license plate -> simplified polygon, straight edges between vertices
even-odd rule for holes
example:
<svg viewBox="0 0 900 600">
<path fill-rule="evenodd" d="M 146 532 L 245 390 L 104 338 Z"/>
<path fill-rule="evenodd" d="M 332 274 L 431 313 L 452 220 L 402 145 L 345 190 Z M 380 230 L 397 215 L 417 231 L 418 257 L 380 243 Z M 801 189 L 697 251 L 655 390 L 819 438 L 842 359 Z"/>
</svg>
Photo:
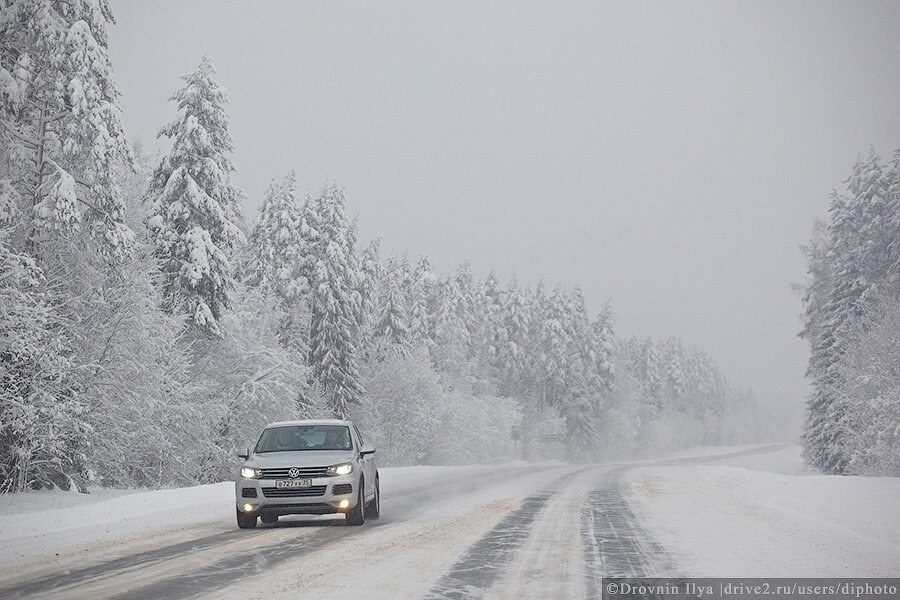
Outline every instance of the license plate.
<svg viewBox="0 0 900 600">
<path fill-rule="evenodd" d="M 312 483 L 311 479 L 297 479 L 295 480 L 280 480 L 276 481 L 276 488 L 310 488 Z"/>
</svg>

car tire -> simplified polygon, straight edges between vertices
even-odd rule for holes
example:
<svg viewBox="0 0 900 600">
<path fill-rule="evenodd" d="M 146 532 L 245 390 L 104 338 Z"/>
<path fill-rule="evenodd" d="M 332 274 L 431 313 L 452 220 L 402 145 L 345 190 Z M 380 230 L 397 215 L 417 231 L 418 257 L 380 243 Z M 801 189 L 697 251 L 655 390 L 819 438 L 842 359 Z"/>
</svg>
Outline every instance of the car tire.
<svg viewBox="0 0 900 600">
<path fill-rule="evenodd" d="M 379 479 L 376 475 L 375 490 L 375 496 L 371 502 L 366 507 L 366 518 L 377 520 L 380 516 L 380 484 Z"/>
<path fill-rule="evenodd" d="M 242 513 L 240 509 L 236 508 L 237 523 L 239 528 L 244 529 L 252 529 L 256 527 L 257 523 L 257 516 L 254 514 L 250 514 Z"/>
<path fill-rule="evenodd" d="M 364 492 L 364 480 L 360 477 L 357 502 L 355 507 L 350 511 L 346 515 L 345 521 L 347 525 L 358 526 L 364 524 L 366 515 L 365 515 Z"/>
<path fill-rule="evenodd" d="M 275 515 L 261 515 L 260 518 L 261 522 L 267 524 L 272 524 L 277 523 L 279 518 L 277 514 Z"/>
</svg>

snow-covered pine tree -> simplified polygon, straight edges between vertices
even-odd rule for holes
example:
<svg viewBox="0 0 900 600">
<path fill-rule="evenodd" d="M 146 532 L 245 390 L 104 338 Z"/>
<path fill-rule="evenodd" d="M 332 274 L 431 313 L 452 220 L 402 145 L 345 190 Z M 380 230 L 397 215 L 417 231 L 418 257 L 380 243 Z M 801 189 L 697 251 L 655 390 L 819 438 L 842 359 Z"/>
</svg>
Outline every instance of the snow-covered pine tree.
<svg viewBox="0 0 900 600">
<path fill-rule="evenodd" d="M 408 273 L 404 273 L 404 263 L 393 256 L 387 260 L 382 280 L 379 301 L 377 308 L 374 332 L 377 347 L 394 351 L 404 355 L 408 354 L 411 348 L 411 342 L 409 333 L 407 300 L 402 288 Z"/>
<path fill-rule="evenodd" d="M 377 238 L 369 243 L 362 252 L 359 260 L 360 282 L 358 291 L 360 299 L 361 313 L 361 330 L 367 332 L 369 337 L 373 335 L 370 328 L 374 327 L 373 321 L 377 320 L 378 287 L 383 275 L 383 270 L 380 260 L 380 248 L 381 240 Z"/>
<path fill-rule="evenodd" d="M 309 361 L 315 380 L 323 387 L 330 412 L 336 417 L 346 417 L 350 407 L 359 403 L 362 391 L 357 365 L 357 354 L 361 308 L 358 284 L 361 279 L 355 255 L 355 234 L 345 215 L 345 203 L 343 192 L 334 185 L 328 185 L 316 200 L 308 200 L 303 219 L 302 230 L 309 241 L 310 258 L 313 263 L 311 304 L 312 314 L 311 320 Z"/>
<path fill-rule="evenodd" d="M 501 394 L 520 398 L 524 397 L 527 384 L 530 378 L 526 376 L 531 355 L 529 341 L 532 335 L 532 319 L 527 292 L 519 287 L 517 280 L 513 276 L 503 297 L 501 312 L 502 343 L 498 347 L 498 356 L 501 372 Z"/>
<path fill-rule="evenodd" d="M 479 288 L 478 303 L 481 309 L 482 323 L 479 329 L 481 333 L 477 355 L 481 375 L 487 379 L 496 382 L 499 388 L 501 368 L 501 349 L 507 342 L 507 335 L 502 320 L 502 310 L 504 302 L 503 293 L 500 282 L 492 269 Z"/>
<path fill-rule="evenodd" d="M 886 259 L 893 242 L 888 224 L 892 222 L 889 186 L 881 160 L 873 148 L 866 159 L 859 158 L 846 182 L 848 195 L 832 193 L 830 209 L 831 219 L 825 239 L 827 246 L 822 265 L 810 263 L 810 270 L 814 277 L 828 275 L 828 280 L 812 280 L 808 287 L 807 322 L 803 332 L 811 344 L 811 353 L 808 373 L 813 380 L 813 392 L 807 406 L 807 419 L 803 435 L 805 459 L 812 465 L 832 473 L 844 473 L 850 458 L 846 422 L 853 420 L 854 407 L 842 398 L 841 383 L 834 367 L 844 353 L 846 340 L 855 323 L 866 311 L 866 298 L 877 293 L 887 278 Z M 827 297 L 819 301 L 819 294 L 826 291 Z"/>
<path fill-rule="evenodd" d="M 18 248 L 28 241 L 33 256 L 41 258 L 40 244 L 52 241 L 56 232 L 73 230 L 86 222 L 100 251 L 109 257 L 120 258 L 129 252 L 134 234 L 124 223 L 124 207 L 114 176 L 116 162 L 131 160 L 122 125 L 118 91 L 107 52 L 107 24 L 114 22 L 107 0 L 18 0 L 1 4 L 0 15 L 0 148 L 0 218 L 16 211 L 18 228 L 11 243 Z"/>
<path fill-rule="evenodd" d="M 844 353 L 835 365 L 836 379 L 841 382 L 839 401 L 847 404 L 846 417 L 837 424 L 845 433 L 845 444 L 847 459 L 847 472 L 862 475 L 900 476 L 900 383 L 900 355 L 897 351 L 897 341 L 900 337 L 900 296 L 881 296 L 866 304 L 864 317 L 855 322 L 849 333 Z"/>
<path fill-rule="evenodd" d="M 434 318 L 434 336 L 433 357 L 439 372 L 451 380 L 461 378 L 467 371 L 468 350 L 470 346 L 469 330 L 463 316 L 465 312 L 465 301 L 456 277 L 445 276 L 437 285 L 437 303 Z"/>
<path fill-rule="evenodd" d="M 886 194 L 888 201 L 885 217 L 881 220 L 881 240 L 886 243 L 884 267 L 887 275 L 885 290 L 900 290 L 900 235 L 896 232 L 900 232 L 900 147 L 895 152 L 889 167 L 885 174 L 886 186 Z"/>
<path fill-rule="evenodd" d="M 243 280 L 250 285 L 260 288 L 264 293 L 272 293 L 286 302 L 302 297 L 309 292 L 309 285 L 302 271 L 302 264 L 307 252 L 300 232 L 301 220 L 300 206 L 296 197 L 296 174 L 292 171 L 279 182 L 271 181 L 266 191 L 264 200 L 246 247 L 247 257 L 243 266 L 244 275 Z"/>
<path fill-rule="evenodd" d="M 241 268 L 243 283 L 258 288 L 262 293 L 273 295 L 284 312 L 285 318 L 280 327 L 280 338 L 282 346 L 295 352 L 305 360 L 309 350 L 308 339 L 310 313 L 308 301 L 310 291 L 307 242 L 301 234 L 302 213 L 300 204 L 296 196 L 296 174 L 292 171 L 279 182 L 273 180 L 267 189 L 264 201 L 246 246 Z"/>
<path fill-rule="evenodd" d="M 470 261 L 466 261 L 457 268 L 455 276 L 455 281 L 458 297 L 455 306 L 458 320 L 466 329 L 466 359 L 471 361 L 475 357 L 478 340 L 481 334 L 479 329 L 483 321 L 478 299 L 478 292 Z"/>
<path fill-rule="evenodd" d="M 184 311 L 191 322 L 208 335 L 221 336 L 218 320 L 229 303 L 229 291 L 233 286 L 231 256 L 234 249 L 245 240 L 239 225 L 243 193 L 229 182 L 234 168 L 229 157 L 233 150 L 226 110 L 227 96 L 215 79 L 215 72 L 209 58 L 204 56 L 195 72 L 182 77 L 187 84 L 170 98 L 178 104 L 178 117 L 161 131 L 160 135 L 172 139 L 172 149 L 160 162 L 153 175 L 148 195 L 154 214 L 148 221 L 165 278 L 165 292 L 170 309 Z"/>
<path fill-rule="evenodd" d="M 671 337 L 663 341 L 661 345 L 662 366 L 665 374 L 665 387 L 669 410 L 683 411 L 687 394 L 687 390 L 684 369 L 685 352 L 681 340 Z"/>
<path fill-rule="evenodd" d="M 616 373 L 615 361 L 616 353 L 616 339 L 614 331 L 615 321 L 615 312 L 611 302 L 607 301 L 599 314 L 592 324 L 592 352 L 594 376 L 597 380 L 597 387 L 603 397 L 607 396 L 612 388 Z"/>
<path fill-rule="evenodd" d="M 567 312 L 567 304 L 564 292 L 560 286 L 556 286 L 550 296 L 544 301 L 538 326 L 538 332 L 540 343 L 540 357 L 537 364 L 540 381 L 542 413 L 547 407 L 555 407 L 560 405 L 562 389 L 564 389 L 571 345 L 570 331 L 566 328 Z"/>
<path fill-rule="evenodd" d="M 409 331 L 411 338 L 415 343 L 430 346 L 433 342 L 433 309 L 436 283 L 437 279 L 429 259 L 426 255 L 422 255 L 419 259 L 414 270 L 409 303 L 410 326 Z"/>
<path fill-rule="evenodd" d="M 566 308 L 563 321 L 568 340 L 567 357 L 563 367 L 563 381 L 560 397 L 560 402 L 566 423 L 566 443 L 568 454 L 572 460 L 583 461 L 593 459 L 596 455 L 600 425 L 600 393 L 593 372 L 594 341 L 582 291 L 577 285 L 573 292 L 564 296 Z"/>
<path fill-rule="evenodd" d="M 613 390 L 616 372 L 616 342 L 613 330 L 614 322 L 614 313 L 611 304 L 607 302 L 595 320 L 585 326 L 583 335 L 585 347 L 583 351 L 584 373 L 582 386 L 583 392 L 578 395 L 576 405 L 580 405 L 586 420 L 593 420 L 585 434 L 589 434 L 591 438 L 585 448 L 594 453 L 603 447 L 602 432 L 613 403 Z"/>
</svg>

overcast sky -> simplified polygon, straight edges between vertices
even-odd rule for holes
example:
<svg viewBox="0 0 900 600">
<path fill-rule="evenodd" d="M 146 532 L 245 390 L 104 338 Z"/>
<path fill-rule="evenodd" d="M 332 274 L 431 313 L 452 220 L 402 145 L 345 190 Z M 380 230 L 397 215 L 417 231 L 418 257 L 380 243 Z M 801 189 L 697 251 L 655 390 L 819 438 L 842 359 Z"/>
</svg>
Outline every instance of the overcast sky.
<svg viewBox="0 0 900 600">
<path fill-rule="evenodd" d="M 805 262 L 797 246 L 807 241 L 814 218 L 827 216 L 828 192 L 842 184 L 858 154 L 873 145 L 887 159 L 900 144 L 900 3 L 896 2 L 499 2 L 261 2 L 109 0 L 119 23 L 111 29 L 110 54 L 120 83 L 127 132 L 155 151 L 166 148 L 155 133 L 176 114 L 167 98 L 208 53 L 228 94 L 237 173 L 233 179 L 248 195 L 247 217 L 254 218 L 268 181 L 296 168 L 303 192 L 317 193 L 327 178 L 345 187 L 350 214 L 358 214 L 362 242 L 381 235 L 386 252 L 427 253 L 442 273 L 469 259 L 479 277 L 493 267 L 504 282 L 515 272 L 521 281 L 582 286 L 592 314 L 609 298 L 617 310 L 619 335 L 678 336 L 707 350 L 736 384 L 752 387 L 763 398 L 800 405 L 809 389 L 803 377 L 808 352 L 797 334 L 801 304 L 790 284 L 805 279 Z"/>
</svg>

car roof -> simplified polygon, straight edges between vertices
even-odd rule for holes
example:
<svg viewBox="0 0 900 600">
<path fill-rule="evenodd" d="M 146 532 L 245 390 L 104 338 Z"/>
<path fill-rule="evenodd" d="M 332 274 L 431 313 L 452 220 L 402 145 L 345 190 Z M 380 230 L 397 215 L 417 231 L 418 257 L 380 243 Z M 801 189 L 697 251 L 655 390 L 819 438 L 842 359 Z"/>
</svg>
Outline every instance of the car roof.
<svg viewBox="0 0 900 600">
<path fill-rule="evenodd" d="M 275 422 L 270 424 L 265 427 L 266 429 L 275 427 L 292 426 L 296 426 L 300 425 L 305 426 L 330 425 L 337 425 L 352 426 L 352 422 L 348 420 L 332 419 L 319 419 L 317 420 L 300 420 Z"/>
</svg>

